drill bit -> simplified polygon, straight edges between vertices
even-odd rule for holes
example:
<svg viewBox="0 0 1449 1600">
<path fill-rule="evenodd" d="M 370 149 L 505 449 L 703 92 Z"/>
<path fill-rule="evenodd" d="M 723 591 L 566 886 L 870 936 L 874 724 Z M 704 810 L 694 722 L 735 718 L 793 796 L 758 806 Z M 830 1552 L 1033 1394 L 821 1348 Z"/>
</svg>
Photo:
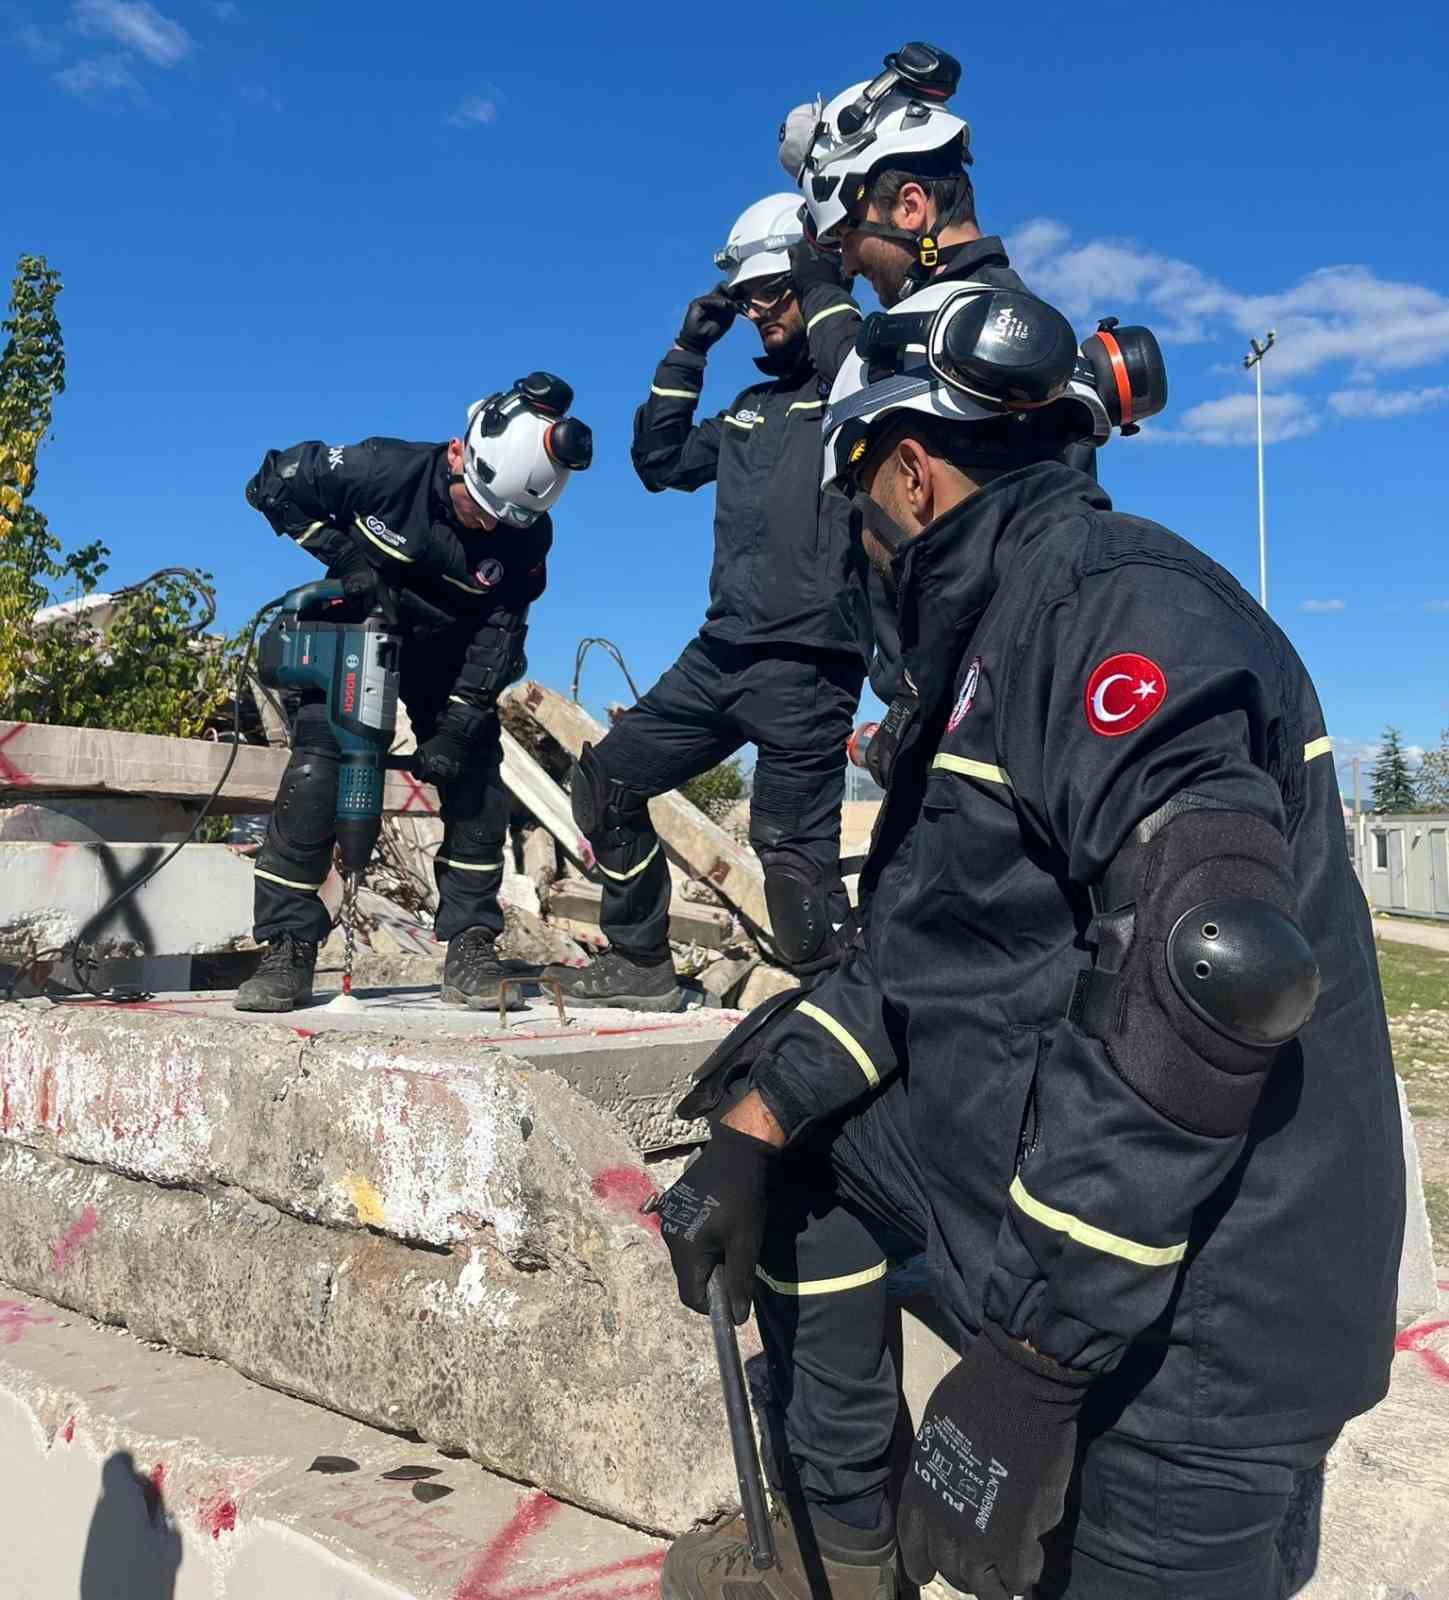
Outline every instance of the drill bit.
<svg viewBox="0 0 1449 1600">
<path fill-rule="evenodd" d="M 360 873 L 350 872 L 345 875 L 342 914 L 344 941 L 344 966 L 342 978 L 342 994 L 350 997 L 355 956 L 356 918 L 356 902 Z"/>
</svg>

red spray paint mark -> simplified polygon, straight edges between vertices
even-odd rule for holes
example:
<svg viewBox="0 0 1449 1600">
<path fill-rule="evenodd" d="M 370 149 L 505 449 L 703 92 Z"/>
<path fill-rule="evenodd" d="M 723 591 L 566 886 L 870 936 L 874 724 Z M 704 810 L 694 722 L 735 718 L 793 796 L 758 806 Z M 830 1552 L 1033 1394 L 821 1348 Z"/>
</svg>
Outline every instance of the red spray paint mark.
<svg viewBox="0 0 1449 1600">
<path fill-rule="evenodd" d="M 57 1274 L 65 1272 L 78 1251 L 96 1231 L 98 1224 L 98 1216 L 93 1206 L 87 1204 L 78 1220 L 69 1227 L 52 1245 L 51 1260 L 52 1271 Z"/>
<path fill-rule="evenodd" d="M 65 1424 L 60 1433 L 60 1437 L 63 1442 L 68 1445 L 73 1442 L 75 1430 L 75 1417 L 71 1416 Z"/>
<path fill-rule="evenodd" d="M 401 808 L 401 814 L 407 814 L 416 803 L 422 812 L 431 815 L 437 815 L 437 809 L 430 800 L 424 788 L 408 773 L 399 773 L 407 790 L 407 796 Z"/>
<path fill-rule="evenodd" d="M 209 1532 L 213 1540 L 219 1540 L 222 1532 L 234 1532 L 236 1524 L 237 1508 L 235 1502 L 222 1493 L 203 1503 L 199 1512 L 200 1523 L 204 1531 Z"/>
<path fill-rule="evenodd" d="M 8 1083 L 0 1086 L 0 1131 L 8 1132 L 12 1125 L 12 1115 L 8 1087 Z"/>
<path fill-rule="evenodd" d="M 51 1107 L 51 1095 L 53 1084 L 52 1068 L 47 1067 L 42 1072 L 39 1086 L 38 1105 L 38 1113 L 40 1125 L 44 1128 L 48 1123 Z"/>
<path fill-rule="evenodd" d="M 664 1558 L 663 1550 L 578 1571 L 545 1583 L 508 1588 L 500 1586 L 529 1543 L 551 1522 L 561 1506 L 541 1491 L 529 1496 L 520 1504 L 509 1524 L 495 1537 L 470 1567 L 454 1590 L 451 1600 L 548 1600 L 568 1593 L 570 1600 L 629 1600 L 658 1593 L 657 1571 Z M 607 1579 L 623 1580 L 609 1585 Z"/>
<path fill-rule="evenodd" d="M 10 731 L 0 737 L 0 785 L 11 786 L 30 786 L 32 780 L 3 754 L 3 749 L 20 735 L 27 725 L 22 723 L 11 725 Z"/>
<path fill-rule="evenodd" d="M 0 1338 L 6 1345 L 14 1345 L 20 1342 L 28 1328 L 49 1324 L 55 1321 L 54 1317 L 37 1315 L 21 1302 L 0 1301 Z"/>
<path fill-rule="evenodd" d="M 290 1030 L 297 1036 L 305 1040 L 313 1038 L 317 1036 L 317 1031 L 301 1027 L 294 1027 Z"/>
<path fill-rule="evenodd" d="M 149 1516 L 154 1518 L 161 1504 L 166 1475 L 166 1468 L 164 1462 L 157 1462 L 153 1466 L 149 1475 L 139 1479 Z"/>
<path fill-rule="evenodd" d="M 591 1181 L 591 1190 L 596 1199 L 611 1209 L 621 1212 L 640 1225 L 659 1233 L 661 1224 L 658 1214 L 641 1214 L 639 1208 L 655 1191 L 656 1187 L 647 1174 L 636 1168 L 622 1166 L 603 1169 Z"/>
<path fill-rule="evenodd" d="M 1416 1354 L 1434 1379 L 1440 1382 L 1449 1383 L 1449 1361 L 1435 1351 L 1424 1347 L 1428 1339 L 1449 1329 L 1449 1319 L 1415 1325 L 1397 1335 L 1394 1346 L 1396 1352 L 1410 1352 Z"/>
</svg>

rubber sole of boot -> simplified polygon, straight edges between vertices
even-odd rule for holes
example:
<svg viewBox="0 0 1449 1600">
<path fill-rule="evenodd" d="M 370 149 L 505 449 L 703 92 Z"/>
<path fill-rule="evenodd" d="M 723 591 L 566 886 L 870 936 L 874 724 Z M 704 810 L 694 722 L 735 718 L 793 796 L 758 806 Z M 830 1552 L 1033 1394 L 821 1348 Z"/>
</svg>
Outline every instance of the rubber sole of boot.
<svg viewBox="0 0 1449 1600">
<path fill-rule="evenodd" d="M 461 989 L 453 985 L 442 985 L 438 994 L 443 1004 L 478 1010 L 497 1010 L 499 1003 L 499 990 L 496 988 L 490 992 L 467 994 Z M 507 1010 L 512 1011 L 526 1009 L 526 1003 L 520 995 L 516 984 L 511 984 Z"/>
<path fill-rule="evenodd" d="M 663 1013 L 677 1013 L 687 1008 L 688 994 L 681 988 L 677 987 L 670 992 L 663 994 L 639 995 L 615 995 L 607 997 L 590 997 L 575 995 L 564 989 L 564 1005 L 587 1009 L 627 1009 Z"/>
<path fill-rule="evenodd" d="M 290 998 L 286 997 L 254 996 L 244 998 L 240 990 L 233 1004 L 233 1008 L 239 1011 L 277 1013 L 288 1012 L 300 1006 L 309 1004 L 313 998 L 313 992 L 309 990 L 304 993 Z"/>
</svg>

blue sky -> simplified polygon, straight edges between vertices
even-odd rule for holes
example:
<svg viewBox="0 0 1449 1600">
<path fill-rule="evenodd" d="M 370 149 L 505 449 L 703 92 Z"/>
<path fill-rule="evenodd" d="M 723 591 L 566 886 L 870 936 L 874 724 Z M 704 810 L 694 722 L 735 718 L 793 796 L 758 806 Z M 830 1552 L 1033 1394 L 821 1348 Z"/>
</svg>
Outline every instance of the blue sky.
<svg viewBox="0 0 1449 1600">
<path fill-rule="evenodd" d="M 241 488 L 265 449 L 312 437 L 339 443 L 377 432 L 437 440 L 456 430 L 468 401 L 539 365 L 568 376 L 596 436 L 596 467 L 561 502 L 549 593 L 535 611 L 529 654 L 534 673 L 566 687 L 578 637 L 602 632 L 620 644 L 641 686 L 669 664 L 699 622 L 709 567 L 712 495 L 645 495 L 627 461 L 632 414 L 689 298 L 715 281 L 710 258 L 739 209 L 785 184 L 773 152 L 778 122 L 792 104 L 873 74 L 883 52 L 914 36 L 949 47 L 965 64 L 955 107 L 971 121 L 983 226 L 1006 234 L 1027 277 L 1087 330 L 1107 312 L 1157 326 L 1170 363 L 1172 407 L 1157 426 L 1104 452 L 1101 476 L 1120 507 L 1167 522 L 1256 588 L 1256 488 L 1247 338 L 1276 326 L 1280 342 L 1266 362 L 1270 602 L 1314 673 L 1343 757 L 1395 722 L 1412 745 L 1434 744 L 1449 721 L 1449 584 L 1442 477 L 1449 406 L 1449 296 L 1442 163 L 1449 34 L 1443 6 L 1168 7 L 1043 5 L 987 15 L 932 2 L 911 9 L 797 2 L 785 11 L 666 6 L 284 7 L 275 0 L 0 0 L 0 134 L 7 159 L 0 264 L 40 251 L 61 271 L 70 385 L 41 465 L 37 501 L 64 540 L 109 542 L 115 583 L 182 561 L 214 571 L 227 623 L 315 569 L 245 506 Z M 751 376 L 752 333 L 739 327 L 711 360 L 706 400 L 722 406 Z M 583 697 L 596 707 L 624 692 L 614 668 L 591 655 Z"/>
</svg>

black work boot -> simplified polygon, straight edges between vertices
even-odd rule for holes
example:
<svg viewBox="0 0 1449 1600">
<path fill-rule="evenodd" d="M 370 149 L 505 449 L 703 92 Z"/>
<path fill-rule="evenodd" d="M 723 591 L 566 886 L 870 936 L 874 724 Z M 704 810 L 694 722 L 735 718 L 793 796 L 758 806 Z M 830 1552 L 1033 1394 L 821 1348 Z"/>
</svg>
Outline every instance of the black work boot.
<svg viewBox="0 0 1449 1600">
<path fill-rule="evenodd" d="M 285 933 L 269 943 L 257 971 L 238 990 L 234 1004 L 236 1010 L 259 1012 L 286 1012 L 313 999 L 313 983 L 318 950 L 318 943 L 297 939 Z"/>
<path fill-rule="evenodd" d="M 610 949 L 582 968 L 552 964 L 541 975 L 546 982 L 558 982 L 566 1000 L 580 1007 L 616 1007 L 648 1011 L 675 1012 L 684 1009 L 688 998 L 678 984 L 671 957 L 667 953 L 662 960 L 651 964 L 639 964 L 618 950 Z"/>
<path fill-rule="evenodd" d="M 660 1578 L 662 1600 L 895 1600 L 897 1592 L 897 1547 L 893 1532 L 856 1530 L 814 1511 L 804 1554 L 790 1518 L 777 1508 L 770 1516 L 778 1564 L 763 1571 L 754 1567 L 743 1517 L 736 1518 L 715 1529 L 697 1530 L 675 1541 L 665 1556 Z"/>
<path fill-rule="evenodd" d="M 500 985 L 505 975 L 497 954 L 494 934 L 480 927 L 472 927 L 449 939 L 439 998 L 446 1004 L 464 1005 L 474 1009 L 497 1008 L 499 1001 Z M 516 984 L 509 989 L 509 1009 L 521 1009 L 524 1003 Z"/>
</svg>

